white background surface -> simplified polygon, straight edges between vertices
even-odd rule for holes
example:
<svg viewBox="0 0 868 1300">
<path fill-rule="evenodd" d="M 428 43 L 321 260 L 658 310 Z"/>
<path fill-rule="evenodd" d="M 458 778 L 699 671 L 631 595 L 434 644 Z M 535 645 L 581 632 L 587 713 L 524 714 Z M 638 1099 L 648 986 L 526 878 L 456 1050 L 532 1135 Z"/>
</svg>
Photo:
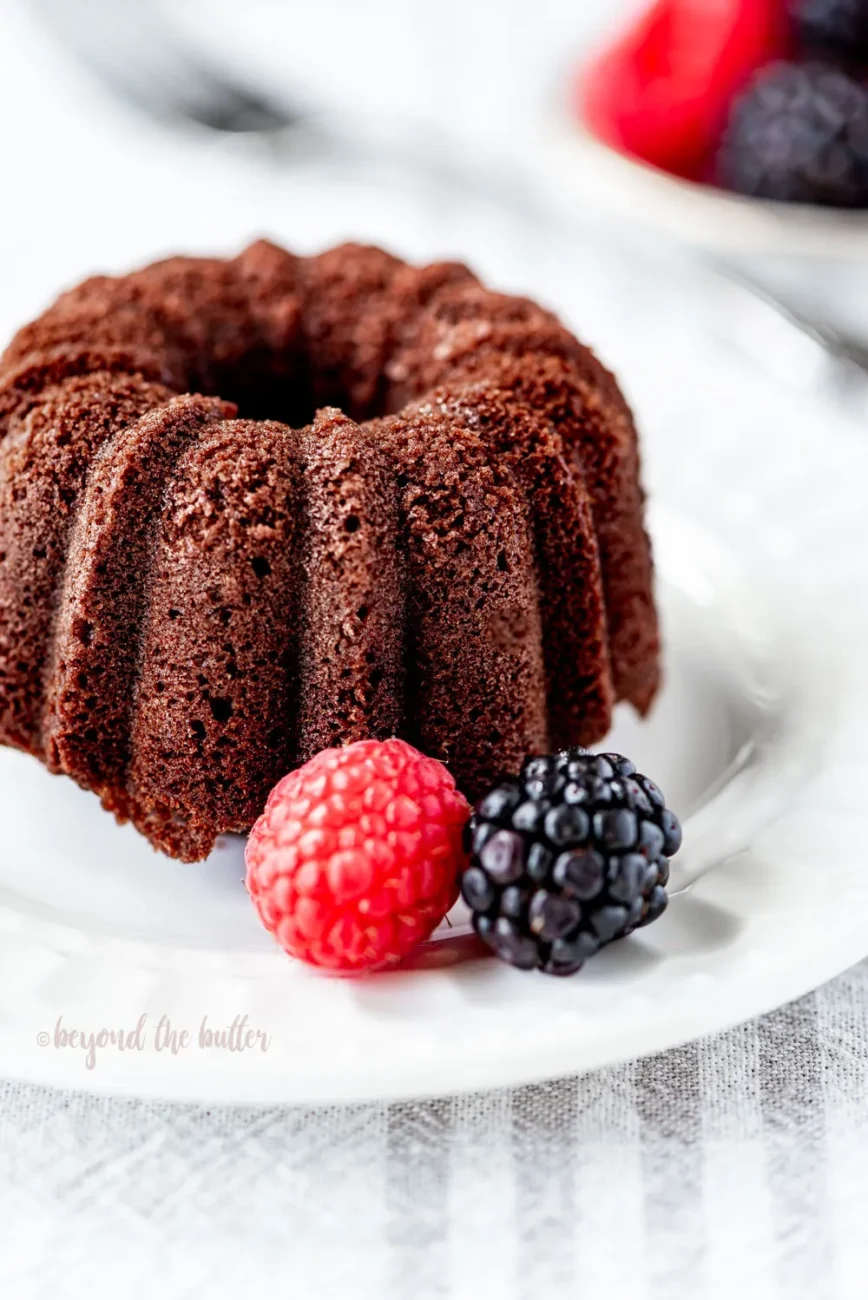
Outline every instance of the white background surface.
<svg viewBox="0 0 868 1300">
<path fill-rule="evenodd" d="M 740 1295 L 766 1300 L 862 1300 L 868 1261 L 863 1224 L 868 1205 L 868 1033 L 864 966 L 793 1007 L 733 1032 L 657 1058 L 555 1085 L 428 1105 L 238 1111 L 89 1100 L 69 1093 L 0 1083 L 0 1288 L 14 1300 L 123 1294 L 135 1300 L 236 1296 L 272 1286 L 298 1297 L 523 1297 L 557 1293 L 673 1300 Z M 4 331 L 37 311 L 64 282 L 171 248 L 220 246 L 242 229 L 259 230 L 267 197 L 219 158 L 123 118 L 40 41 L 21 6 L 0 0 L 0 176 L 0 325 Z M 267 75 L 270 86 L 328 95 L 331 104 L 391 104 L 502 149 L 533 139 L 532 116 L 586 32 L 614 11 L 615 4 L 546 0 L 542 3 L 320 3 L 304 6 L 261 0 L 215 5 L 188 0 L 176 7 L 194 27 L 205 12 L 214 19 L 213 49 Z M 174 199 L 198 178 L 204 198 L 198 207 Z"/>
<path fill-rule="evenodd" d="M 393 114 L 408 122 L 427 123 L 457 140 L 485 141 L 487 148 L 520 155 L 561 90 L 576 56 L 624 5 L 620 0 L 546 0 L 526 6 L 517 0 L 425 3 L 420 0 L 319 0 L 314 4 L 296 4 L 281 0 L 161 0 L 162 8 L 220 65 L 253 79 L 278 100 L 306 107 Z M 122 242 L 153 244 L 152 231 L 164 225 L 157 211 L 172 200 L 162 187 L 183 167 L 208 167 L 181 144 L 116 111 L 115 103 L 44 40 L 36 18 L 39 6 L 23 0 L 0 0 L 0 103 L 3 119 L 4 195 L 22 194 L 0 217 L 5 238 L 25 254 L 33 243 L 49 261 L 40 290 L 52 292 L 58 266 L 109 259 Z M 180 241 L 197 229 L 207 237 L 210 214 L 174 212 L 168 228 Z M 125 8 L 136 0 L 119 0 L 115 8 L 120 23 Z M 15 258 L 3 271 L 16 273 Z"/>
</svg>

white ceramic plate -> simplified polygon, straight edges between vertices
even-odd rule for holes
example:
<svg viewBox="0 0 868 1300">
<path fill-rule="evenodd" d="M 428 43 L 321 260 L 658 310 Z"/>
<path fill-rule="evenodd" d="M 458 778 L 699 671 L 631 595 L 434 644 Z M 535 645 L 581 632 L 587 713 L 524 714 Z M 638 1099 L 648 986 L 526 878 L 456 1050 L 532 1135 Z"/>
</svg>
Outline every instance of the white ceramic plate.
<svg viewBox="0 0 868 1300">
<path fill-rule="evenodd" d="M 559 200 L 578 206 L 592 206 L 601 216 L 629 223 L 640 222 L 656 234 L 681 241 L 711 255 L 764 256 L 821 259 L 864 259 L 868 251 L 868 212 L 838 210 L 809 205 L 787 204 L 750 198 L 681 179 L 636 159 L 621 154 L 590 133 L 571 113 L 556 111 L 545 127 L 537 161 L 543 175 L 547 175 Z"/>
<path fill-rule="evenodd" d="M 633 755 L 686 819 L 686 845 L 673 878 L 678 891 L 665 917 L 648 931 L 608 950 L 570 982 L 520 974 L 480 954 L 461 916 L 405 970 L 357 981 L 325 979 L 287 960 L 258 926 L 241 884 L 243 845 L 228 841 L 201 867 L 182 866 L 155 855 L 129 828 L 117 828 L 91 797 L 17 753 L 0 754 L 0 1074 L 76 1087 L 200 1101 L 293 1102 L 416 1096 L 541 1079 L 647 1053 L 732 1024 L 806 991 L 868 953 L 868 857 L 862 823 L 868 764 L 868 697 L 862 665 L 868 620 L 868 549 L 863 530 L 868 448 L 834 411 L 775 385 L 753 359 L 741 355 L 707 302 L 680 279 L 583 241 L 569 242 L 482 202 L 453 196 L 383 173 L 353 176 L 312 167 L 269 181 L 244 163 L 195 168 L 188 197 L 176 175 L 172 211 L 154 207 L 145 230 L 82 232 L 74 274 L 96 260 L 96 240 L 107 239 L 107 261 L 122 265 L 172 245 L 237 247 L 251 231 L 255 180 L 257 225 L 300 248 L 324 246 L 347 234 L 380 240 L 417 258 L 461 252 L 492 282 L 528 291 L 558 308 L 618 369 L 641 417 L 667 642 L 667 686 L 648 723 L 623 714 L 609 743 Z M 200 1043 L 200 1031 L 226 1030 L 238 1016 L 253 1035 L 245 1051 Z M 19 248 L 15 269 L 20 287 L 39 275 L 39 249 L 29 264 Z M 193 210 L 204 178 L 214 201 Z M 123 1051 L 108 1038 L 112 1030 L 130 1039 Z"/>
</svg>

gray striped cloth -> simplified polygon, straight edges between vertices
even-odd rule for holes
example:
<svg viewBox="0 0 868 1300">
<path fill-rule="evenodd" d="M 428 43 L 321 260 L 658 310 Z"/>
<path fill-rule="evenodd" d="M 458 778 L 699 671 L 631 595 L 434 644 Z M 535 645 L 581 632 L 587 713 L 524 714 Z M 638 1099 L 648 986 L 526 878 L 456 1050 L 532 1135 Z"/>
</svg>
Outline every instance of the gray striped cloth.
<svg viewBox="0 0 868 1300">
<path fill-rule="evenodd" d="M 125 1300 L 238 1299 L 261 1283 L 297 1300 L 427 1300 L 436 1297 L 511 1300 L 559 1295 L 655 1300 L 803 1300 L 863 1300 L 868 1292 L 868 968 L 867 962 L 809 997 L 744 1027 L 650 1059 L 555 1083 L 423 1103 L 330 1108 L 239 1110 L 100 1099 L 9 1083 L 0 1085 L 0 1295 L 15 1300 L 107 1295 Z"/>
</svg>

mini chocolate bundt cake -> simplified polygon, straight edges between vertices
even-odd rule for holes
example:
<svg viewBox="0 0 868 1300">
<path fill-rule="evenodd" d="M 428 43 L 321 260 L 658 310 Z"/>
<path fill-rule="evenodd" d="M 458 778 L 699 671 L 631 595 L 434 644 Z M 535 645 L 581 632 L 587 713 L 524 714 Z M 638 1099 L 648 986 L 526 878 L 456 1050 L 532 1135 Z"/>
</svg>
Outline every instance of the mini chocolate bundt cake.
<svg viewBox="0 0 868 1300">
<path fill-rule="evenodd" d="M 278 777 L 328 745 L 397 734 L 445 761 L 470 799 L 532 752 L 601 739 L 617 699 L 647 711 L 659 681 L 659 645 L 634 422 L 612 376 L 553 316 L 526 300 L 490 292 L 461 264 L 411 267 L 377 248 L 348 245 L 306 259 L 260 241 L 233 260 L 173 258 L 120 278 L 95 277 L 63 295 L 42 317 L 20 330 L 0 360 L 0 741 L 36 755 L 54 772 L 68 774 L 167 854 L 190 861 L 206 857 L 218 833 L 248 831 Z"/>
</svg>

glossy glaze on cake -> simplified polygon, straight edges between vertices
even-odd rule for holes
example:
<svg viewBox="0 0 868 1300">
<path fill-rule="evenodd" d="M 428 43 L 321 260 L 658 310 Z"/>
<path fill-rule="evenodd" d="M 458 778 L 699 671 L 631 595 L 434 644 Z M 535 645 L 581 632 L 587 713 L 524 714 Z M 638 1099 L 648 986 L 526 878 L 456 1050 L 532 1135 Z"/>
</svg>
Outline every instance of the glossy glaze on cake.
<svg viewBox="0 0 868 1300">
<path fill-rule="evenodd" d="M 305 260 L 261 241 L 233 260 L 174 258 L 125 277 L 86 280 L 16 335 L 0 361 L 0 742 L 20 747 L 76 780 L 168 854 L 191 860 L 206 856 L 217 834 L 249 830 L 279 776 L 327 745 L 398 734 L 446 762 L 469 798 L 532 752 L 602 739 L 618 698 L 646 711 L 658 685 L 658 637 L 634 423 L 614 380 L 553 316 L 528 301 L 489 292 L 462 265 L 409 266 L 379 249 L 348 245 Z"/>
</svg>

